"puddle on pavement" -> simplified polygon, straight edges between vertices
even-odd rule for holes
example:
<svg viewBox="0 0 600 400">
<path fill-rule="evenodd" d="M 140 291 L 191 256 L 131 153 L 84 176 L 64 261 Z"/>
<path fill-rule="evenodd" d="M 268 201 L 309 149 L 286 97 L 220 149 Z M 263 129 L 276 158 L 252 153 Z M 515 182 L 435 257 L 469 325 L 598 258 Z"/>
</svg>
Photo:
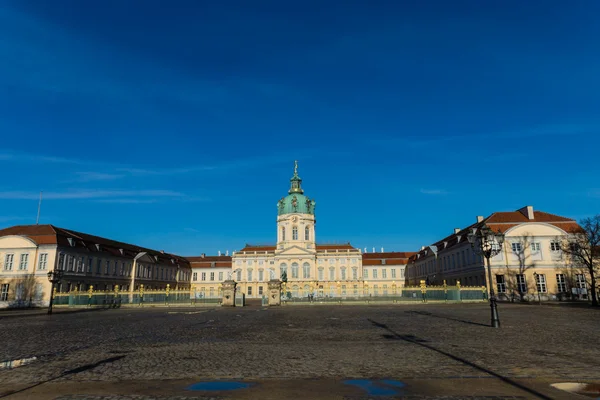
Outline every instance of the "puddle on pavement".
<svg viewBox="0 0 600 400">
<path fill-rule="evenodd" d="M 29 357 L 31 358 L 26 358 L 14 360 L 6 361 L 0 363 L 0 370 L 5 369 L 11 369 L 23 366 L 29 364 L 34 361 L 37 360 L 37 357 Z"/>
<path fill-rule="evenodd" d="M 399 389 L 404 387 L 406 385 L 400 381 L 387 379 L 381 380 L 353 379 L 355 380 L 345 380 L 344 384 L 348 385 L 355 386 L 365 391 L 368 396 L 393 396 L 401 394 Z"/>
<path fill-rule="evenodd" d="M 571 393 L 577 394 L 597 399 L 600 399 L 600 384 L 596 383 L 587 383 L 567 382 L 559 383 L 551 384 L 551 386 L 557 389 Z"/>
<path fill-rule="evenodd" d="M 204 381 L 193 384 L 186 388 L 186 390 L 195 391 L 227 391 L 243 389 L 249 388 L 254 385 L 252 383 L 237 381 Z"/>
</svg>

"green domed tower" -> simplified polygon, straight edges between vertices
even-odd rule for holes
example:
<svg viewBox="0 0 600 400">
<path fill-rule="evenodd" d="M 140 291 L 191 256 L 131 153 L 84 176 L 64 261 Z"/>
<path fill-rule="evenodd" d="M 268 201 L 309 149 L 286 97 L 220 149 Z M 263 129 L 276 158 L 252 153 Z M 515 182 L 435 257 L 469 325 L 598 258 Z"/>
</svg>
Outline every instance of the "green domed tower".
<svg viewBox="0 0 600 400">
<path fill-rule="evenodd" d="M 294 174 L 290 181 L 290 189 L 287 196 L 280 199 L 277 204 L 278 216 L 278 248 L 284 248 L 293 245 L 314 249 L 315 237 L 314 226 L 316 222 L 315 217 L 315 210 L 316 202 L 304 195 L 304 192 L 301 186 L 302 180 L 298 175 L 298 164 L 295 160 L 294 170 Z"/>
<path fill-rule="evenodd" d="M 294 175 L 290 180 L 291 186 L 287 196 L 283 197 L 277 204 L 278 210 L 278 215 L 289 214 L 293 213 L 308 214 L 314 215 L 315 205 L 316 205 L 315 201 L 304 195 L 304 192 L 301 186 L 302 180 L 298 175 L 297 171 L 298 167 L 297 162 L 295 162 Z"/>
</svg>

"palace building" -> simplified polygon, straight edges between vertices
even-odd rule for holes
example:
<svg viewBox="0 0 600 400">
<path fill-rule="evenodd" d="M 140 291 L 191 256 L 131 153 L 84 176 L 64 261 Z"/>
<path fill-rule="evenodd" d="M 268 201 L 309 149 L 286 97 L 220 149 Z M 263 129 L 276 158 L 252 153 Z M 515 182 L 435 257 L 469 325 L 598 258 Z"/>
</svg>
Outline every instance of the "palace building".
<svg viewBox="0 0 600 400">
<path fill-rule="evenodd" d="M 111 290 L 118 289 L 123 292 L 137 291 L 142 285 L 147 290 L 164 289 L 168 286 L 173 289 L 189 289 L 191 274 L 190 264 L 185 258 L 167 253 L 50 225 L 20 225 L 0 230 L 0 307 L 39 306 L 47 304 L 50 298 L 51 286 L 47 275 L 49 271 L 59 270 L 63 272 L 63 278 L 56 288 L 58 292 L 87 291 L 92 285 L 94 290 Z"/>
<path fill-rule="evenodd" d="M 413 253 L 365 253 L 349 244 L 318 244 L 316 238 L 316 202 L 304 194 L 296 163 L 287 196 L 281 198 L 277 203 L 276 244 L 259 246 L 247 245 L 239 251 L 233 253 L 231 259 L 232 267 L 232 279 L 238 283 L 238 289 L 248 297 L 261 297 L 266 293 L 267 283 L 270 279 L 282 279 L 283 275 L 287 276 L 286 292 L 293 297 L 318 296 L 362 296 L 372 294 L 390 294 L 404 285 L 405 268 L 409 258 Z"/>
</svg>

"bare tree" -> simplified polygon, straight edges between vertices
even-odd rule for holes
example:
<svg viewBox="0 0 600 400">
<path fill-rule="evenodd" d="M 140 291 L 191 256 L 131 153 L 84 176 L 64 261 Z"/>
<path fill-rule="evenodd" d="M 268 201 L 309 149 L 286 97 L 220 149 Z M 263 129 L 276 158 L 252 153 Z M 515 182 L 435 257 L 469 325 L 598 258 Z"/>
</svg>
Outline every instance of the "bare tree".
<svg viewBox="0 0 600 400">
<path fill-rule="evenodd" d="M 600 214 L 593 217 L 584 219 L 580 221 L 579 228 L 574 230 L 565 238 L 560 241 L 561 245 L 561 250 L 566 254 L 570 256 L 573 264 L 585 270 L 589 274 L 591 290 L 592 306 L 599 306 L 597 295 L 596 275 L 600 267 Z"/>
<path fill-rule="evenodd" d="M 506 275 L 505 281 L 507 292 L 511 294 L 511 299 L 514 299 L 514 294 L 518 293 L 520 301 L 525 301 L 525 296 L 527 296 L 531 285 L 529 281 L 525 280 L 525 292 L 518 281 L 518 276 L 525 277 L 525 272 L 530 269 L 536 267 L 536 262 L 530 259 L 530 256 L 525 254 L 531 254 L 530 250 L 532 241 L 531 235 L 525 233 L 520 238 L 511 238 L 510 243 L 506 243 L 504 244 L 510 246 L 514 243 L 519 243 L 520 250 L 515 252 L 511 248 L 507 249 L 508 257 L 506 261 L 505 273 Z M 518 268 L 515 268 L 514 264 L 510 261 L 511 254 L 514 254 L 518 262 Z"/>
<path fill-rule="evenodd" d="M 32 274 L 27 274 L 14 278 L 12 281 L 13 293 L 13 297 L 18 305 L 22 305 L 26 304 L 30 307 L 33 302 L 34 298 L 36 297 L 37 283 L 38 283 L 36 277 Z M 41 294 L 37 294 L 38 296 Z"/>
</svg>

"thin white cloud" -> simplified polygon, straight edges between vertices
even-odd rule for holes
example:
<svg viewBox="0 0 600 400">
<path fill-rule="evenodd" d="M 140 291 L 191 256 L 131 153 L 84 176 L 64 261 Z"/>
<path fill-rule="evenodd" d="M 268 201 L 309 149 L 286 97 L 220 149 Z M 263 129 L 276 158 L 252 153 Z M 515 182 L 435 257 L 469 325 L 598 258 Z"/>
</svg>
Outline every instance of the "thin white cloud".
<svg viewBox="0 0 600 400">
<path fill-rule="evenodd" d="M 428 195 L 444 195 L 448 194 L 448 192 L 444 190 L 440 189 L 422 189 L 421 188 L 420 193 Z"/>
<path fill-rule="evenodd" d="M 70 181 L 75 182 L 81 182 L 102 181 L 107 181 L 119 179 L 124 177 L 124 174 L 120 174 L 97 172 L 88 171 L 84 172 L 77 172 L 74 174 L 78 177 Z"/>
<path fill-rule="evenodd" d="M 153 197 L 166 198 L 182 198 L 186 197 L 183 193 L 167 190 L 79 190 L 71 190 L 62 192 L 43 192 L 43 200 L 89 199 L 103 199 L 126 198 Z M 21 200 L 39 200 L 39 193 L 24 191 L 6 191 L 0 193 L 0 199 Z"/>
</svg>

